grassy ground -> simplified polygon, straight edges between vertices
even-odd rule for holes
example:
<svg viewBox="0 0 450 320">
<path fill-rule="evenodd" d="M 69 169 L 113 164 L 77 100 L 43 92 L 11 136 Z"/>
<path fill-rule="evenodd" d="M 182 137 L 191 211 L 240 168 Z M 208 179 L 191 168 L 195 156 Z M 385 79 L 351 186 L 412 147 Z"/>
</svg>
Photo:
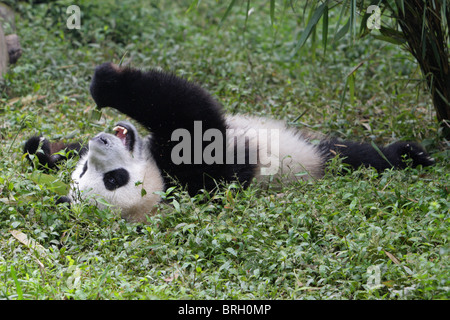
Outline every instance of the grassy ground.
<svg viewBox="0 0 450 320">
<path fill-rule="evenodd" d="M 448 299 L 450 283 L 449 260 L 449 175 L 448 145 L 440 139 L 433 109 L 415 64 L 408 55 L 397 48 L 369 37 L 353 44 L 344 39 L 323 53 L 319 31 L 315 46 L 308 45 L 292 58 L 296 32 L 302 30 L 302 7 L 293 15 L 291 9 L 277 6 L 275 25 L 271 25 L 268 6 L 256 5 L 244 31 L 245 15 L 236 8 L 219 29 L 227 4 L 203 0 L 198 8 L 186 13 L 192 1 L 145 1 L 131 0 L 118 4 L 114 1 L 78 1 L 83 13 L 80 30 L 66 29 L 66 9 L 71 1 L 59 1 L 54 6 L 17 4 L 17 29 L 25 53 L 0 85 L 0 143 L 0 299 L 325 299 Z M 161 67 L 201 83 L 220 100 L 228 111 L 269 116 L 285 120 L 298 127 L 357 141 L 373 141 L 382 144 L 401 139 L 421 141 L 438 161 L 433 168 L 386 172 L 381 177 L 371 170 L 362 170 L 346 175 L 335 176 L 340 164 L 336 162 L 324 179 L 263 190 L 254 186 L 244 190 L 235 185 L 224 186 L 211 200 L 206 194 L 191 199 L 181 190 L 170 190 L 164 195 L 167 200 L 147 225 L 128 224 L 108 210 L 99 210 L 86 204 L 77 205 L 71 210 L 54 204 L 54 193 L 47 183 L 33 183 L 31 168 L 22 156 L 21 147 L 28 136 L 40 133 L 51 139 L 88 138 L 99 131 L 108 130 L 123 116 L 111 110 L 104 111 L 100 120 L 93 119 L 90 112 L 95 107 L 87 89 L 94 66 L 105 61 L 119 62 L 122 58 L 136 67 Z M 51 175 L 68 184 L 75 159 Z M 365 63 L 357 70 L 354 91 L 345 90 L 346 75 L 361 62 Z M 35 240 L 34 250 L 25 244 Z"/>
</svg>

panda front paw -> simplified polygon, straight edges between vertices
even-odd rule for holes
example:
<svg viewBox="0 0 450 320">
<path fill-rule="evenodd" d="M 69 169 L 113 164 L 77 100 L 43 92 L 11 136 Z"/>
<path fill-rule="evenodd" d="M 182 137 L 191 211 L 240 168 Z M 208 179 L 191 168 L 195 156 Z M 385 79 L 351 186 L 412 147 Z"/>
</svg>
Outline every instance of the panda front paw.
<svg viewBox="0 0 450 320">
<path fill-rule="evenodd" d="M 38 158 L 39 168 L 42 169 L 50 169 L 54 167 L 54 161 L 51 156 L 50 143 L 48 140 L 41 136 L 33 136 L 26 141 L 24 148 L 24 153 L 33 166 L 35 164 L 32 160 L 32 156 L 36 156 Z"/>
<path fill-rule="evenodd" d="M 115 94 L 117 94 L 117 90 L 120 90 L 120 76 L 122 69 L 116 65 L 110 62 L 106 62 L 96 67 L 91 83 L 90 88 L 90 92 L 98 108 L 101 108 L 109 106 L 115 101 Z"/>
<path fill-rule="evenodd" d="M 57 168 L 57 163 L 67 159 L 67 155 L 66 152 L 73 150 L 80 154 L 82 154 L 86 149 L 81 143 L 75 142 L 77 143 L 66 144 L 61 142 L 57 142 L 51 143 L 48 140 L 41 136 L 33 136 L 26 141 L 24 147 L 23 151 L 30 163 L 34 166 L 35 162 L 34 163 L 32 159 L 35 155 L 38 159 L 38 169 L 42 170 L 47 171 L 51 169 Z M 73 152 L 68 154 L 70 157 L 75 155 L 76 153 Z"/>
<path fill-rule="evenodd" d="M 95 68 L 94 77 L 95 78 L 100 82 L 104 81 L 107 82 L 111 82 L 116 79 L 117 75 L 123 70 L 118 66 L 116 65 L 111 62 L 107 62 L 100 65 L 99 65 Z"/>
</svg>

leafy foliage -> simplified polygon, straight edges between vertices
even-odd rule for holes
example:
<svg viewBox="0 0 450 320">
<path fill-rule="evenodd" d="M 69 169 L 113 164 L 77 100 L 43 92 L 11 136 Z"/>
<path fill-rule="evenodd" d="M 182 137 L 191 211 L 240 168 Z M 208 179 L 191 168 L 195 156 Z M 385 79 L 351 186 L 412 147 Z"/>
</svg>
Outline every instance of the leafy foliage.
<svg viewBox="0 0 450 320">
<path fill-rule="evenodd" d="M 322 20 L 322 34 L 324 53 L 326 50 L 328 41 L 329 19 L 329 9 L 341 8 L 337 25 L 338 27 L 342 19 L 348 16 L 347 22 L 337 29 L 332 40 L 335 46 L 345 35 L 349 34 L 352 42 L 356 43 L 357 38 L 361 38 L 370 34 L 377 39 L 404 46 L 413 56 L 417 60 L 432 96 L 438 122 L 442 124 L 443 136 L 448 140 L 450 136 L 450 56 L 449 48 L 450 32 L 448 21 L 450 16 L 450 4 L 447 0 L 441 1 L 430 1 L 422 0 L 406 1 L 402 0 L 390 1 L 358 1 L 354 0 L 346 1 L 335 1 L 328 0 L 311 2 L 307 1 L 304 5 L 304 11 L 310 6 L 310 11 L 305 28 L 299 35 L 294 51 L 296 52 L 305 45 L 308 38 L 312 37 L 312 46 L 315 47 L 316 29 L 321 18 Z M 273 24 L 275 0 L 270 0 L 270 17 Z M 226 18 L 236 2 L 232 0 L 222 20 Z M 358 13 L 362 16 L 358 33 L 357 28 L 357 20 Z M 296 9 L 290 0 L 291 7 L 294 13 Z M 251 6 L 251 0 L 247 0 L 247 8 Z M 354 81 L 352 74 L 348 81 Z M 249 10 L 247 9 L 247 18 L 248 20 Z M 284 7 L 288 2 L 284 0 Z M 373 30 L 379 30 L 378 34 Z"/>
</svg>

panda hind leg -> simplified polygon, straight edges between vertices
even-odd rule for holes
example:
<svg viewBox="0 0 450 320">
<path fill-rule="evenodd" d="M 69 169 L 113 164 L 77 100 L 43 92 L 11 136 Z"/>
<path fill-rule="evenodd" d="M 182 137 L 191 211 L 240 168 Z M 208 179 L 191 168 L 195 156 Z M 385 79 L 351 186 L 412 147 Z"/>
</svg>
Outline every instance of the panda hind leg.
<svg viewBox="0 0 450 320">
<path fill-rule="evenodd" d="M 371 144 L 367 143 L 362 143 L 333 139 L 321 141 L 320 148 L 324 153 L 325 156 L 328 160 L 336 155 L 340 155 L 345 163 L 356 169 L 361 166 L 367 167 L 371 166 L 380 172 L 390 168 L 400 169 L 404 169 L 409 166 L 413 167 L 422 166 L 430 166 L 434 164 L 434 159 L 430 157 L 423 147 L 414 142 L 409 142 L 399 141 L 384 147 L 375 147 Z"/>
</svg>

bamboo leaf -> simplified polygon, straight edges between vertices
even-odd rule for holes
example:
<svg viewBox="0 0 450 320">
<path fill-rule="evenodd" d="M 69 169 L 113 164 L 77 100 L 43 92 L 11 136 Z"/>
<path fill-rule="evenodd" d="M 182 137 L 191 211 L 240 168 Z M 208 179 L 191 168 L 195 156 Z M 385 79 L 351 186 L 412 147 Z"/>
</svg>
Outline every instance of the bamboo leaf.
<svg viewBox="0 0 450 320">
<path fill-rule="evenodd" d="M 306 41 L 310 35 L 313 29 L 317 24 L 319 20 L 322 16 L 328 4 L 328 1 L 319 6 L 314 12 L 312 16 L 309 20 L 307 25 L 305 29 L 302 33 L 297 43 L 296 47 L 294 51 L 294 55 L 300 48 L 302 48 Z"/>
<path fill-rule="evenodd" d="M 399 1 L 400 5 L 401 11 L 404 16 L 405 13 L 405 8 L 404 1 L 402 0 Z"/>
<path fill-rule="evenodd" d="M 361 24 L 360 26 L 359 35 L 361 38 L 365 36 L 371 32 L 371 30 L 369 29 L 367 24 L 369 19 L 374 13 L 374 11 L 372 10 L 367 10 L 373 6 L 377 6 L 379 7 L 382 0 L 372 0 L 368 7 L 367 7 L 365 12 L 362 18 Z"/>
<path fill-rule="evenodd" d="M 392 164 L 383 153 L 379 148 L 374 142 L 375 141 L 371 141 L 371 145 L 384 160 L 392 167 L 395 167 Z"/>
<path fill-rule="evenodd" d="M 344 26 L 337 32 L 334 38 L 334 42 L 336 42 L 340 40 L 344 35 L 348 33 L 350 26 L 350 19 L 348 19 L 348 20 Z"/>
<path fill-rule="evenodd" d="M 446 14 L 447 10 L 447 5 L 448 5 L 447 1 L 443 1 L 443 4 L 441 8 L 441 14 L 442 26 L 447 26 L 447 37 L 448 35 L 448 23 Z"/>
<path fill-rule="evenodd" d="M 219 24 L 219 29 L 223 23 L 226 19 L 230 13 L 235 4 L 236 0 L 231 0 L 231 1 L 224 15 L 223 15 Z"/>
<path fill-rule="evenodd" d="M 344 102 L 346 93 L 346 89 L 349 81 L 349 77 L 346 77 L 346 81 L 344 85 L 344 87 L 341 98 L 339 109 L 340 110 L 342 109 Z"/>
<path fill-rule="evenodd" d="M 350 20 L 351 38 L 354 39 L 356 34 L 356 0 L 352 0 L 351 3 L 351 9 Z"/>
<path fill-rule="evenodd" d="M 359 37 L 362 38 L 368 34 L 370 33 L 370 29 L 367 26 L 367 22 L 370 15 L 370 14 L 367 13 L 363 15 L 362 20 L 360 26 Z"/>
<path fill-rule="evenodd" d="M 198 7 L 199 4 L 201 0 L 195 0 L 193 1 L 192 1 L 190 6 L 189 7 L 186 12 L 187 13 L 191 12 L 194 8 Z"/>
<path fill-rule="evenodd" d="M 381 26 L 380 31 L 380 33 L 386 38 L 380 39 L 396 44 L 402 44 L 406 42 L 406 39 L 405 39 L 403 34 L 400 32 L 391 28 L 389 28 Z"/>
<path fill-rule="evenodd" d="M 434 54 L 434 58 L 438 65 L 439 69 L 439 70 L 443 70 L 441 63 L 441 59 L 438 48 L 437 49 L 436 42 L 434 41 L 430 41 L 433 54 Z"/>
<path fill-rule="evenodd" d="M 324 49 L 323 53 L 326 54 L 327 43 L 328 33 L 328 7 L 327 5 L 324 9 L 322 21 L 322 44 Z"/>
<path fill-rule="evenodd" d="M 341 9 L 338 20 L 335 27 L 335 31 L 336 29 L 337 31 L 340 24 L 345 11 L 346 7 L 347 6 L 343 5 L 342 4 Z M 337 39 L 337 34 L 335 34 L 333 41 L 334 42 L 339 39 Z"/>
<path fill-rule="evenodd" d="M 355 73 L 351 73 L 348 79 L 349 88 L 350 94 L 350 102 L 353 106 L 355 94 Z"/>
<path fill-rule="evenodd" d="M 271 0 L 270 3 L 270 14 L 271 24 L 274 25 L 275 19 L 275 0 Z"/>
<path fill-rule="evenodd" d="M 250 4 L 251 0 L 247 0 L 246 15 L 245 21 L 244 25 L 246 29 L 247 27 L 248 20 L 250 13 Z"/>
<path fill-rule="evenodd" d="M 406 41 L 400 41 L 394 38 L 388 36 L 378 35 L 373 35 L 374 38 L 387 42 L 397 45 L 400 45 L 404 43 Z"/>
<path fill-rule="evenodd" d="M 102 115 L 102 111 L 97 108 L 93 108 L 95 109 L 91 109 L 88 114 L 88 118 L 92 121 L 98 121 L 100 120 Z"/>
<path fill-rule="evenodd" d="M 312 58 L 311 56 L 312 61 L 315 61 L 316 55 L 316 26 L 314 26 L 311 33 L 311 50 Z"/>
<path fill-rule="evenodd" d="M 23 294 L 21 286 L 16 274 L 16 272 L 14 266 L 11 266 L 10 270 L 10 274 L 13 279 L 16 286 L 17 296 L 18 296 L 18 300 L 23 300 Z"/>
<path fill-rule="evenodd" d="M 427 42 L 425 38 L 426 15 L 427 11 L 427 7 L 425 5 L 424 7 L 422 19 L 422 27 L 421 34 L 422 52 L 422 57 L 425 58 Z"/>
</svg>

